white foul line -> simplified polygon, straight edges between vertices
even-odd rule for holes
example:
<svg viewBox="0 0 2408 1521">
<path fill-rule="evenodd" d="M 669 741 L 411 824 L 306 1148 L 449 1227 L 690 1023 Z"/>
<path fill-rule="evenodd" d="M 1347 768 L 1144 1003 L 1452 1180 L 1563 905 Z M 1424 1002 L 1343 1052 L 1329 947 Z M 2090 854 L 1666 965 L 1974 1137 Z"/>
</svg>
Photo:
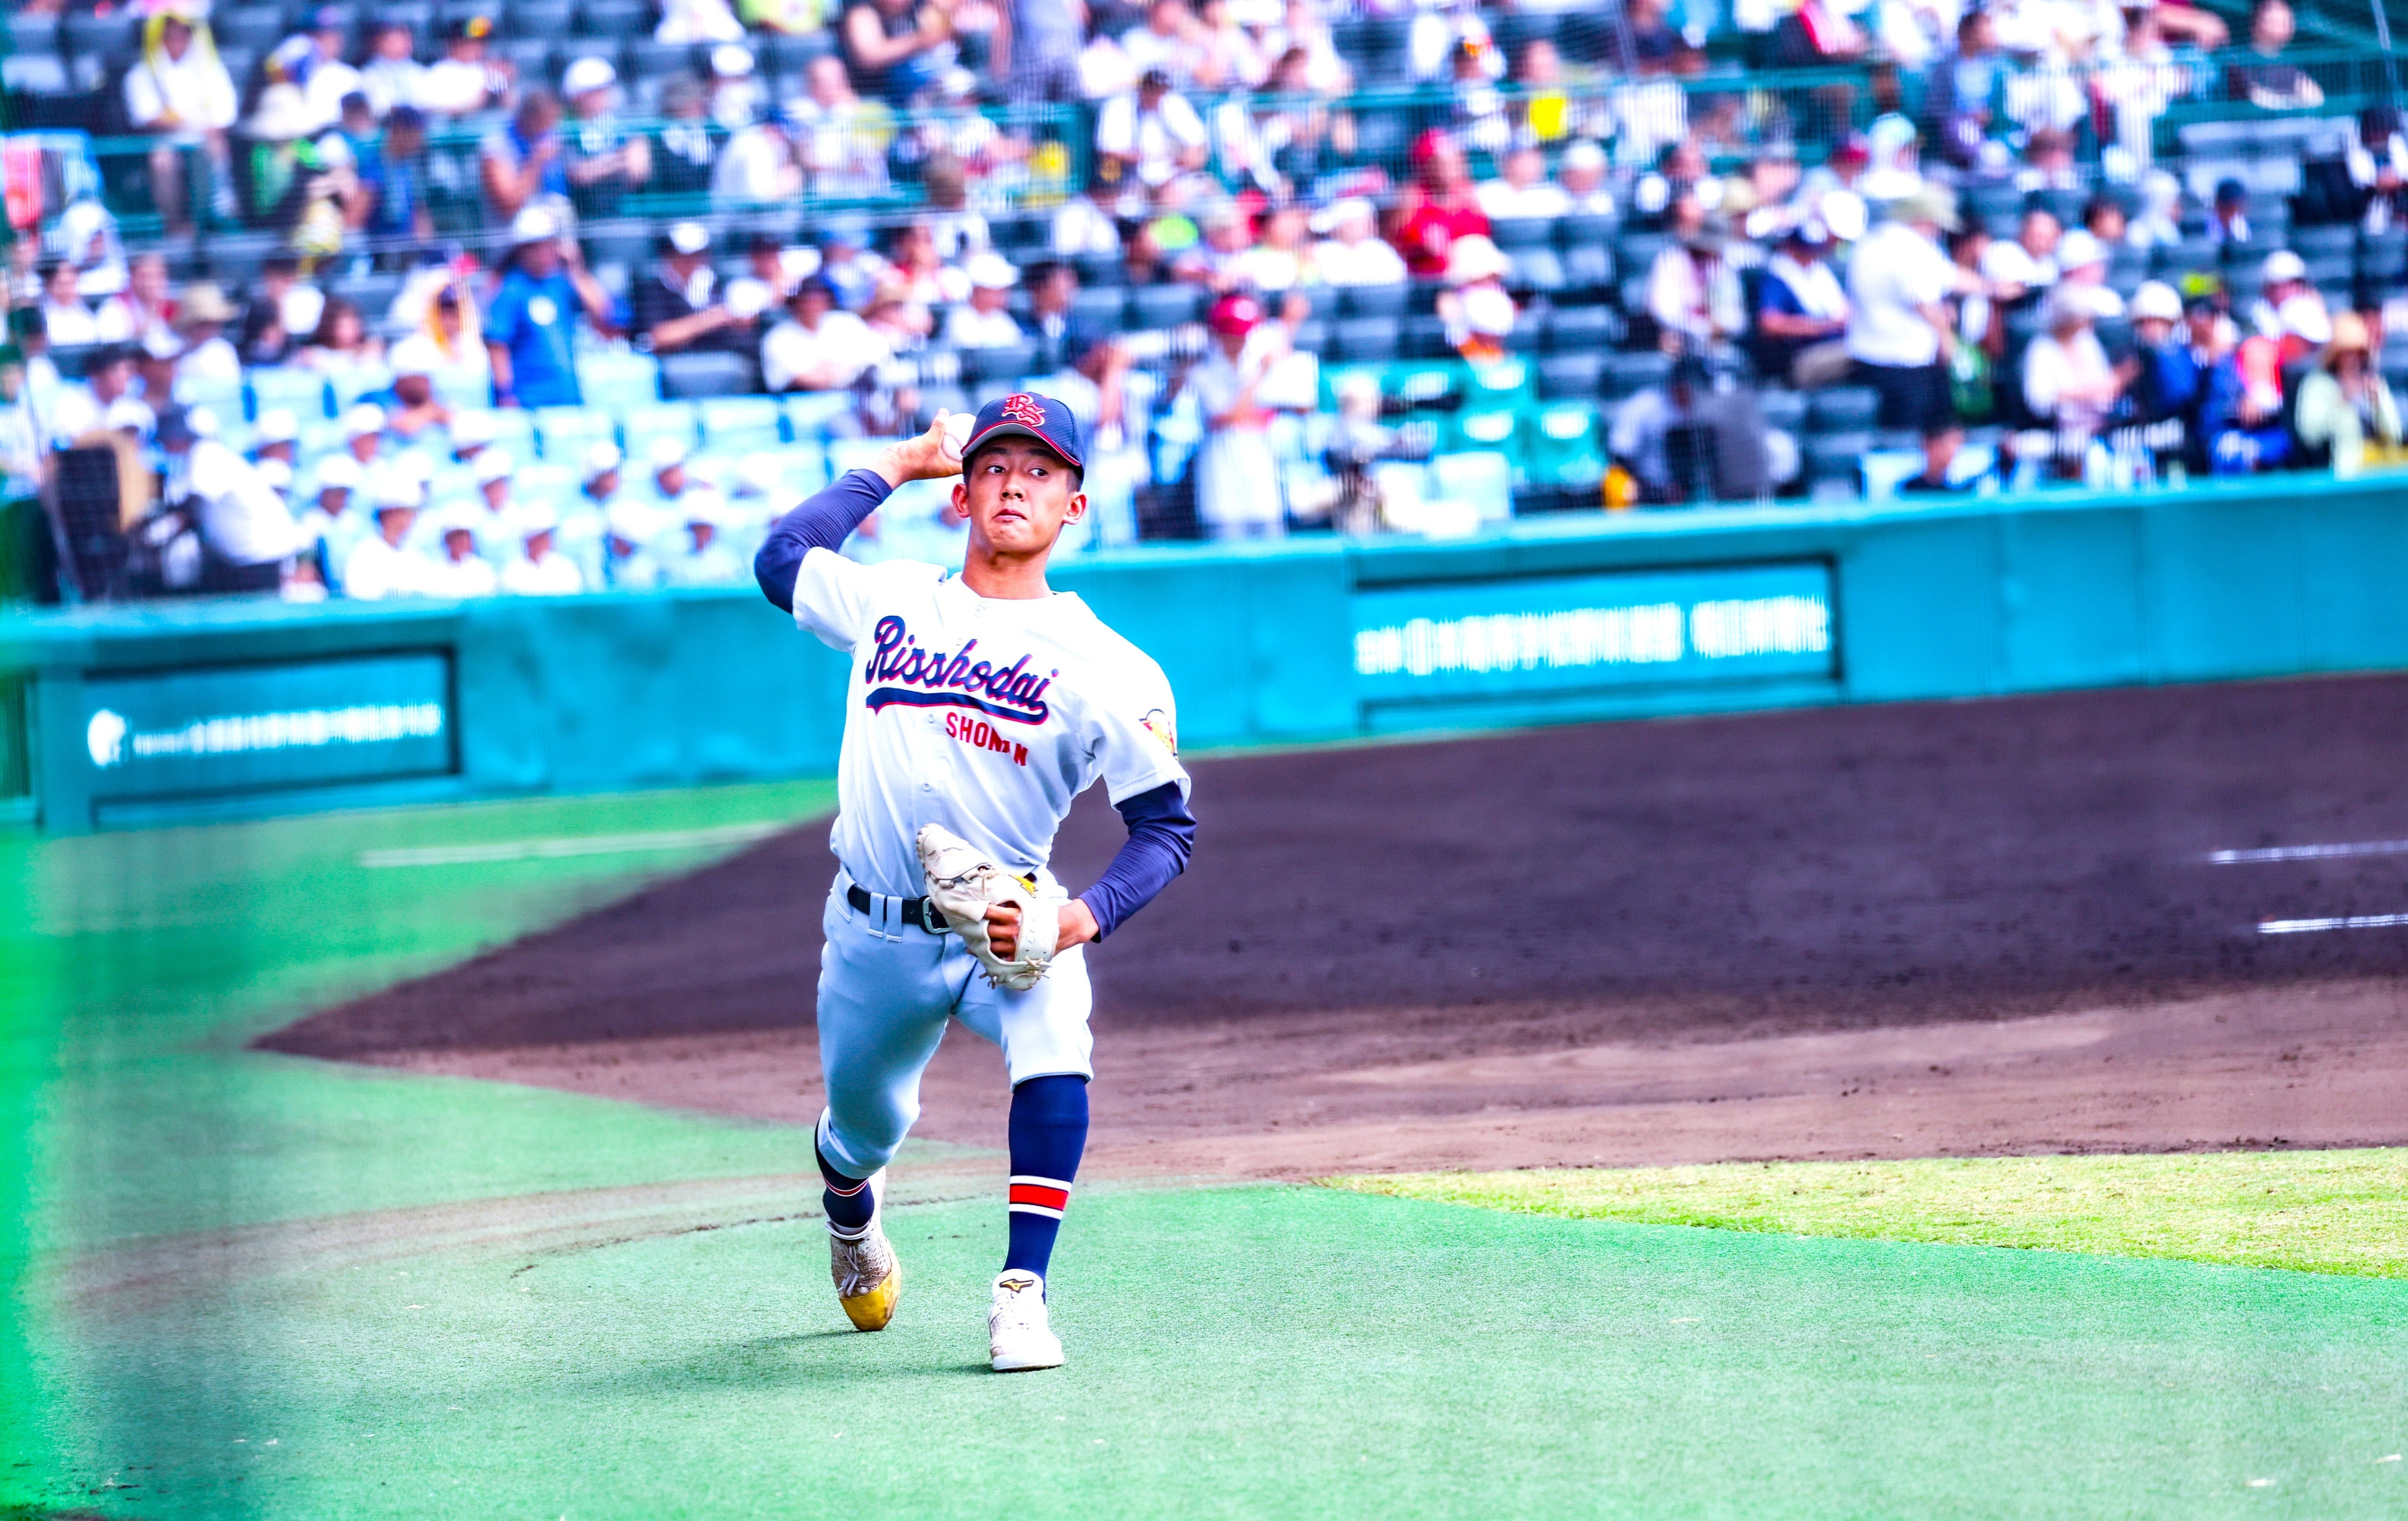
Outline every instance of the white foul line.
<svg viewBox="0 0 2408 1521">
<path fill-rule="evenodd" d="M 2343 929 L 2362 929 L 2408 926 L 2408 913 L 2263 921 L 2258 926 L 2259 934 L 2272 935 L 2306 933 Z"/>
<path fill-rule="evenodd" d="M 2212 852 L 2207 857 L 2209 864 L 2250 864 L 2408 854 L 2408 839 L 2401 839 Z"/>
<path fill-rule="evenodd" d="M 662 851 L 751 842 L 789 828 L 786 821 L 762 821 L 680 830 L 529 839 L 467 845 L 372 850 L 360 853 L 358 865 L 371 868 L 493 863 Z"/>
</svg>

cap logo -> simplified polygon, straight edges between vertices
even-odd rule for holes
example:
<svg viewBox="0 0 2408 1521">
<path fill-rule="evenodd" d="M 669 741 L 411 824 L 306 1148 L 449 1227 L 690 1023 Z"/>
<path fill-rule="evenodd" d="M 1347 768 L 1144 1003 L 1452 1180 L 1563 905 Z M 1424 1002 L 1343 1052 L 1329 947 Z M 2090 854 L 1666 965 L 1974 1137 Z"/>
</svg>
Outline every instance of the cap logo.
<svg viewBox="0 0 2408 1521">
<path fill-rule="evenodd" d="M 1041 430 L 1047 425 L 1048 420 L 1044 406 L 1036 396 L 1025 393 L 1010 395 L 1002 405 L 1001 418 L 1023 423 Z"/>
</svg>

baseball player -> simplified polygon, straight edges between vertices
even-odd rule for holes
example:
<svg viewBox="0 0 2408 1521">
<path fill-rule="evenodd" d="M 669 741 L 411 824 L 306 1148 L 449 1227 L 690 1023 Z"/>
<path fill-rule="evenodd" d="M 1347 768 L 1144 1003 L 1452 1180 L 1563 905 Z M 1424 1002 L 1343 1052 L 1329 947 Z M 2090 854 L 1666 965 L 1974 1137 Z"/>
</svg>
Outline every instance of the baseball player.
<svg viewBox="0 0 2408 1521">
<path fill-rule="evenodd" d="M 832 847 L 841 866 L 826 899 L 816 1016 L 828 1100 L 815 1132 L 838 1300 L 857 1329 L 881 1330 L 895 1313 L 902 1270 L 879 1222 L 884 1167 L 918 1116 L 920 1078 L 952 1019 L 1001 1047 L 1010 1081 L 1009 1247 L 989 1313 L 991 1367 L 999 1372 L 1051 1368 L 1064 1361 L 1045 1299 L 1049 1258 L 1086 1140 L 1091 1043 L 1084 942 L 1101 940 L 1182 870 L 1194 839 L 1186 774 L 1177 760 L 1172 695 L 1157 664 L 1103 624 L 1077 596 L 1049 590 L 1046 561 L 1062 529 L 1084 515 L 1082 439 L 1070 409 L 1055 398 L 1019 393 L 896 443 L 780 520 L 755 559 L 755 575 L 768 598 L 852 662 Z M 960 573 L 907 560 L 863 567 L 837 552 L 848 535 L 906 481 L 958 476 L 952 505 L 969 525 Z M 1054 839 L 1074 798 L 1100 776 L 1129 838 L 1096 883 L 1070 898 L 1046 868 Z"/>
</svg>

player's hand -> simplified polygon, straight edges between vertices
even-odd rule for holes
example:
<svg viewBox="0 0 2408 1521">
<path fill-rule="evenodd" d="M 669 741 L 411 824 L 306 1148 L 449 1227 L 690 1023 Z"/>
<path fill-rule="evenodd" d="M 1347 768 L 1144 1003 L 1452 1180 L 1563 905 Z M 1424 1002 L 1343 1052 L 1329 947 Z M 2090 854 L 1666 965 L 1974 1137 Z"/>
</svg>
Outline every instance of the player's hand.
<svg viewBox="0 0 2408 1521">
<path fill-rule="evenodd" d="M 891 444 L 880 454 L 875 468 L 893 485 L 898 487 L 912 481 L 949 478 L 963 473 L 962 460 L 948 453 L 946 447 L 947 422 L 953 414 L 941 412 L 923 435 Z"/>
<path fill-rule="evenodd" d="M 1056 952 L 1096 939 L 1100 927 L 1083 900 L 1073 898 L 1059 910 Z M 1020 911 L 1016 905 L 990 905 L 983 915 L 989 926 L 989 943 L 998 957 L 1009 960 L 1017 956 Z"/>
<path fill-rule="evenodd" d="M 1018 937 L 1021 914 L 1017 904 L 988 905 L 984 912 L 990 946 L 998 958 L 1007 961 L 1016 958 L 1018 952 Z"/>
</svg>

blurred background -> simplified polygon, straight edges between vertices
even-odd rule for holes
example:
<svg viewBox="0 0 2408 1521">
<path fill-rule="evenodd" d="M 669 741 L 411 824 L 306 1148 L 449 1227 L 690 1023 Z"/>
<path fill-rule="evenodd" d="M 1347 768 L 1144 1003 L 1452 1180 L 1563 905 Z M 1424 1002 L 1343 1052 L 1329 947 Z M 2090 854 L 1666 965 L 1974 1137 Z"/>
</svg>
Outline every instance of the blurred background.
<svg viewBox="0 0 2408 1521">
<path fill-rule="evenodd" d="M 2408 155 L 2385 12 L 2326 1 L 2239 7 L 2057 0 L 1969 8 L 1949 0 L 1633 0 L 1622 5 L 1127 0 L 513 0 L 20 7 L 8 18 L 7 177 L 8 348 L 0 356 L 10 595 L 43 603 L 241 591 L 301 601 L 737 583 L 766 523 L 886 438 L 1025 385 L 1063 395 L 1097 435 L 1083 551 L 1293 533 L 1462 537 L 1512 519 L 1595 510 L 2155 485 L 2283 469 L 2353 474 L 2399 450 Z M 856 552 L 941 555 L 952 531 L 922 495 L 881 516 Z"/>
</svg>

